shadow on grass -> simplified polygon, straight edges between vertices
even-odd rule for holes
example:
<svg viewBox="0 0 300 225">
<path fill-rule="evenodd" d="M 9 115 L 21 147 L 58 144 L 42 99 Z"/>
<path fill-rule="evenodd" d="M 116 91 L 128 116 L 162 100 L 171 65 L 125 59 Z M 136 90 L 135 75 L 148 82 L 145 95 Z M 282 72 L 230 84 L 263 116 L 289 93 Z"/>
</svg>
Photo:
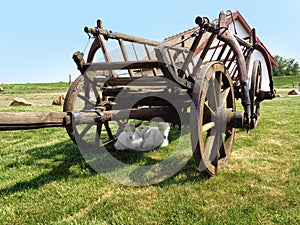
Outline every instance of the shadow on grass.
<svg viewBox="0 0 300 225">
<path fill-rule="evenodd" d="M 33 172 L 40 170 L 45 170 L 45 172 L 41 174 L 30 180 L 23 181 L 19 182 L 14 185 L 10 187 L 6 188 L 0 190 L 0 195 L 6 195 L 31 189 L 37 189 L 45 185 L 54 181 L 58 181 L 70 178 L 74 178 L 78 177 L 89 176 L 96 174 L 86 163 L 79 150 L 76 145 L 71 142 L 63 142 L 53 145 L 49 146 L 40 148 L 36 148 L 26 151 L 26 159 L 19 162 L 15 162 L 10 164 L 6 166 L 7 169 L 24 165 L 28 165 Z M 70 171 L 70 167 L 78 165 L 80 169 L 86 169 L 90 170 L 90 173 L 82 174 Z"/>
<path fill-rule="evenodd" d="M 161 148 L 155 151 L 142 152 L 133 150 L 118 151 L 114 150 L 109 151 L 109 154 L 114 158 L 106 157 L 96 157 L 92 160 L 93 166 L 101 173 L 107 173 L 109 178 L 111 179 L 124 184 L 139 185 L 144 185 L 148 186 L 149 184 L 156 186 L 157 181 L 159 186 L 166 186 L 174 184 L 180 184 L 203 181 L 209 179 L 202 175 L 196 168 L 195 162 L 193 158 L 189 160 L 185 163 L 186 158 L 181 155 L 174 155 L 170 158 L 171 151 L 164 148 Z M 114 160 L 118 160 L 122 164 L 117 164 Z M 134 164 L 134 168 L 130 166 Z M 183 165 L 182 169 L 180 165 Z"/>
<path fill-rule="evenodd" d="M 6 169 L 22 167 L 23 165 L 30 167 L 29 173 L 43 170 L 46 171 L 30 180 L 21 181 L 11 186 L 0 190 L 0 196 L 13 194 L 31 189 L 37 189 L 52 182 L 76 178 L 80 177 L 81 178 L 93 176 L 97 174 L 89 165 L 82 156 L 78 147 L 71 142 L 67 141 L 44 147 L 35 148 L 27 151 L 25 159 L 7 165 Z M 174 184 L 181 184 L 202 181 L 200 180 L 205 180 L 195 168 L 194 160 L 190 160 L 177 174 L 170 178 L 153 186 L 168 186 Z M 144 154 L 138 154 L 124 151 L 126 152 L 118 152 L 119 156 L 117 158 L 123 161 L 145 161 L 150 164 L 156 164 L 156 160 L 149 158 Z M 76 166 L 77 171 L 70 170 L 70 168 Z M 113 151 L 109 153 L 115 156 L 117 152 Z M 89 172 L 80 173 L 83 169 L 84 170 Z M 24 179 L 29 179 L 25 177 Z"/>
</svg>

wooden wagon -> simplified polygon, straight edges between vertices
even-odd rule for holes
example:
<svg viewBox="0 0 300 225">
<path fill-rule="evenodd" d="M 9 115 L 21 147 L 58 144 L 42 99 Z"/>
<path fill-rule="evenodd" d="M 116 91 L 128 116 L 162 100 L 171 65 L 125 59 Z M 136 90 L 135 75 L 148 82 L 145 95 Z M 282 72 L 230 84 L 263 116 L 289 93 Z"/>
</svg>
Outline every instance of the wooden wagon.
<svg viewBox="0 0 300 225">
<path fill-rule="evenodd" d="M 66 96 L 64 107 L 64 112 L 39 112 L 35 114 L 29 113 L 0 113 L 0 130 L 27 129 L 58 126 L 66 127 L 68 134 L 75 143 L 95 143 L 104 146 L 116 141 L 122 128 L 130 119 L 143 120 L 159 119 L 182 126 L 186 125 L 190 127 L 193 153 L 197 168 L 202 172 L 210 176 L 215 174 L 218 167 L 222 166 L 230 157 L 235 135 L 235 128 L 243 128 L 247 131 L 256 127 L 260 114 L 260 101 L 274 98 L 271 63 L 265 48 L 258 43 L 254 28 L 248 37 L 241 38 L 231 32 L 226 24 L 226 18 L 231 15 L 227 11 L 221 11 L 218 19 L 211 23 L 207 17 L 196 17 L 197 27 L 192 34 L 176 43 L 160 42 L 110 31 L 103 28 L 102 22 L 98 19 L 96 27 L 92 28 L 85 27 L 84 30 L 93 41 L 86 57 L 80 52 L 74 53 L 73 58 L 81 74 L 73 83 Z M 266 76 L 269 83 L 269 90 L 261 90 L 261 85 Z M 240 98 L 243 111 L 236 113 L 236 103 Z M 258 60 L 252 58 L 255 52 L 263 56 Z M 200 45 L 204 45 L 201 51 L 196 53 Z M 95 134 L 90 135 L 91 131 Z"/>
</svg>

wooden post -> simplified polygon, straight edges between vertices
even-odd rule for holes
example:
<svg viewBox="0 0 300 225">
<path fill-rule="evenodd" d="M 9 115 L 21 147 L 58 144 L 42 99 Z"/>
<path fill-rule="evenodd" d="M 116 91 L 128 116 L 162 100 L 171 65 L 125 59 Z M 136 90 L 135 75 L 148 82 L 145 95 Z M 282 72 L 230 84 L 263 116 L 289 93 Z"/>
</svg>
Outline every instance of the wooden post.
<svg viewBox="0 0 300 225">
<path fill-rule="evenodd" d="M 69 86 L 71 86 L 72 80 L 72 76 L 73 75 L 69 74 Z"/>
</svg>

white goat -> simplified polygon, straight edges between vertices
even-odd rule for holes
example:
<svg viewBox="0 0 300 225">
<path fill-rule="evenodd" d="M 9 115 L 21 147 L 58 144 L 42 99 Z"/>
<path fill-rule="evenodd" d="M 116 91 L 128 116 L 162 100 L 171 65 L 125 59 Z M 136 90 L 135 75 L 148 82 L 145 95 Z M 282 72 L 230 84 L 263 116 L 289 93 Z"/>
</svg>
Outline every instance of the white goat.
<svg viewBox="0 0 300 225">
<path fill-rule="evenodd" d="M 165 147 L 169 144 L 168 139 L 170 128 L 169 124 L 164 122 L 160 122 L 157 127 L 156 125 L 155 127 L 147 126 L 141 132 L 143 140 L 143 144 L 142 147 L 143 151 L 147 151 L 152 150 L 158 147 Z"/>
<path fill-rule="evenodd" d="M 114 146 L 116 150 L 120 150 L 131 149 L 138 150 L 141 148 L 143 140 L 140 132 L 137 128 L 136 130 L 135 124 L 131 123 L 128 123 L 124 126 L 124 130 L 119 134 L 117 141 L 114 145 Z"/>
</svg>

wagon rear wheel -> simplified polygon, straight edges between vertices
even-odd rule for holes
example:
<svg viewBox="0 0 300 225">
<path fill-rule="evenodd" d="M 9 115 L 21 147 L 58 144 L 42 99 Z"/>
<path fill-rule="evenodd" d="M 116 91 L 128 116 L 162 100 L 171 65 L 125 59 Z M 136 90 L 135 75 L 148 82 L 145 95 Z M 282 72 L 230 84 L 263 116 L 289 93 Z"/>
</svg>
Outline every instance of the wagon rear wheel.
<svg viewBox="0 0 300 225">
<path fill-rule="evenodd" d="M 251 79 L 250 93 L 251 109 L 251 117 L 250 128 L 252 129 L 256 127 L 257 126 L 260 114 L 260 102 L 256 101 L 257 95 L 259 92 L 261 88 L 262 79 L 262 70 L 260 61 L 256 60 L 258 61 L 254 61 Z"/>
<path fill-rule="evenodd" d="M 76 117 L 76 113 L 83 111 L 90 110 L 94 110 L 100 106 L 105 107 L 104 102 L 101 102 L 101 92 L 100 88 L 88 80 L 87 80 L 81 75 L 75 80 L 69 89 L 65 101 L 63 110 L 66 112 L 72 112 Z M 88 124 L 76 123 L 72 122 L 72 124 L 66 127 L 66 129 L 70 137 L 75 144 L 89 144 L 106 144 L 115 141 L 115 135 L 121 126 L 116 122 L 109 122 Z"/>
<path fill-rule="evenodd" d="M 202 67 L 196 77 L 196 81 L 194 87 L 192 96 L 195 107 L 192 107 L 191 114 L 191 133 L 193 152 L 194 157 L 198 170 L 208 177 L 216 174 L 218 168 L 224 165 L 230 157 L 234 140 L 235 128 L 231 127 L 227 125 L 228 116 L 231 113 L 236 111 L 234 95 L 234 91 L 230 76 L 228 71 L 222 63 L 213 62 Z"/>
</svg>

